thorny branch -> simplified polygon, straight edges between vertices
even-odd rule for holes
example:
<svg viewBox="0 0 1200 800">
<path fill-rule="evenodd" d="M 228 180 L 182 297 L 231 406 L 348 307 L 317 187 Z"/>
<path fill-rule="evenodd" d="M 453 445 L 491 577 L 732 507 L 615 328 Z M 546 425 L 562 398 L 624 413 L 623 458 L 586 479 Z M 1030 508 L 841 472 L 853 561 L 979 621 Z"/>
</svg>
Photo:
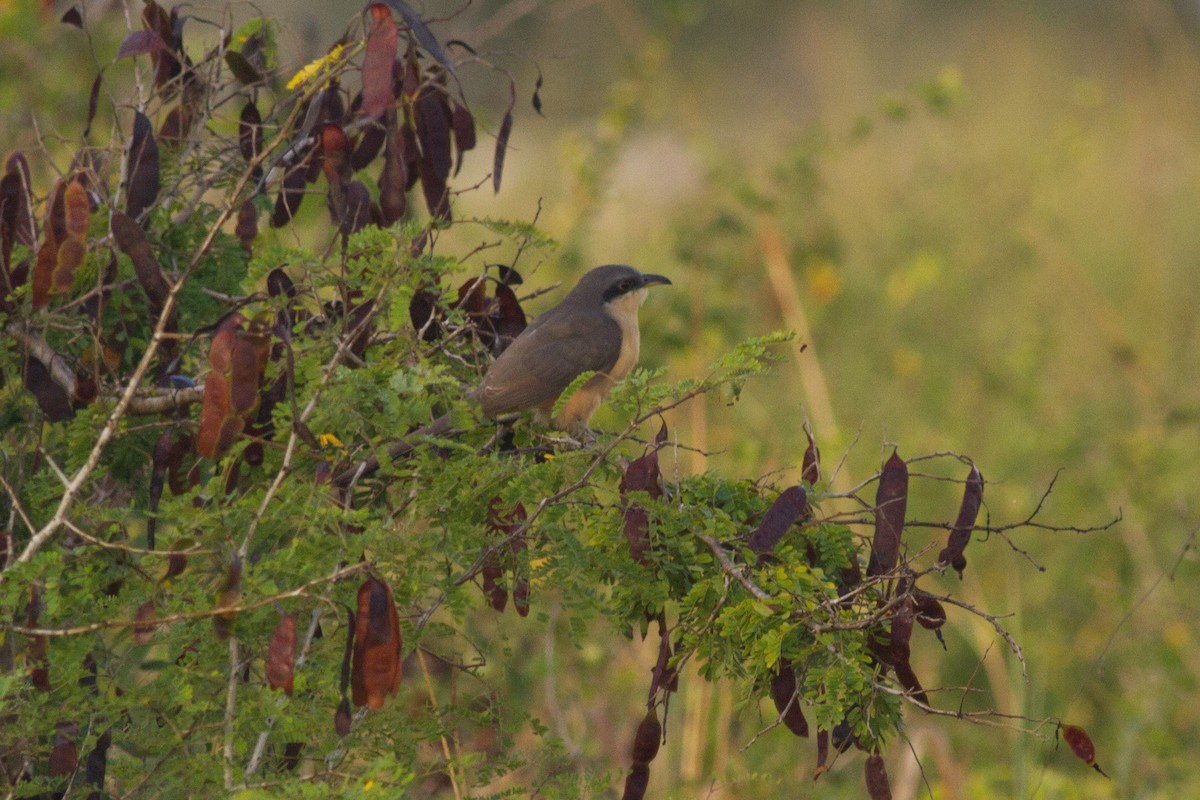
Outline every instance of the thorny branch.
<svg viewBox="0 0 1200 800">
<path fill-rule="evenodd" d="M 1000 525 L 976 524 L 970 530 L 1001 536 L 1014 551 L 1024 556 L 1041 572 L 1044 568 L 1035 562 L 1028 552 L 1016 546 L 1007 536 L 1008 532 L 1028 528 L 1054 533 L 1073 533 L 1083 535 L 1100 533 L 1108 530 L 1123 520 L 1123 514 L 1119 509 L 1115 516 L 1104 523 L 1088 526 L 1053 524 L 1041 522 L 1037 518 L 1041 513 L 1061 474 L 1060 469 L 1049 482 L 1034 507 L 1027 516 L 1020 520 Z M 861 491 L 879 479 L 880 475 L 876 473 L 847 492 L 827 493 L 824 498 L 835 499 L 850 499 L 867 509 L 873 509 L 875 505 L 858 495 Z M 817 524 L 834 523 L 869 526 L 874 524 L 873 518 L 859 516 L 854 512 L 837 512 L 817 520 Z M 947 521 L 904 520 L 904 527 L 950 530 L 954 523 Z M 912 458 L 907 463 L 935 458 L 951 457 L 961 460 L 965 457 L 952 453 L 937 453 Z M 963 482 L 959 479 L 935 476 L 923 476 L 934 479 Z"/>
<path fill-rule="evenodd" d="M 266 607 L 287 599 L 309 595 L 314 587 L 336 582 L 368 570 L 370 565 L 364 561 L 340 567 L 330 575 L 316 578 L 285 591 L 259 598 L 251 602 L 218 607 L 202 611 L 181 612 L 157 618 L 151 621 L 114 619 L 104 620 L 80 625 L 57 628 L 32 627 L 13 623 L 0 622 L 0 631 L 9 631 L 29 636 L 68 637 L 104 630 L 136 627 L 150 625 L 157 627 L 177 622 L 229 616 Z"/>
<path fill-rule="evenodd" d="M 244 171 L 221 205 L 220 210 L 197 247 L 190 261 L 177 280 L 171 283 L 148 344 L 112 411 L 105 421 L 89 454 L 67 485 L 51 518 L 27 543 L 24 549 L 10 565 L 28 562 L 61 527 L 79 492 L 97 466 L 107 446 L 117 434 L 120 422 L 130 407 L 163 342 L 168 338 L 165 334 L 176 308 L 179 295 L 191 275 L 208 254 L 223 226 L 233 215 L 236 207 L 235 198 L 241 196 L 252 177 L 254 167 L 283 142 L 282 135 L 262 152 Z M 5 579 L 7 571 L 0 574 L 0 583 Z"/>
</svg>

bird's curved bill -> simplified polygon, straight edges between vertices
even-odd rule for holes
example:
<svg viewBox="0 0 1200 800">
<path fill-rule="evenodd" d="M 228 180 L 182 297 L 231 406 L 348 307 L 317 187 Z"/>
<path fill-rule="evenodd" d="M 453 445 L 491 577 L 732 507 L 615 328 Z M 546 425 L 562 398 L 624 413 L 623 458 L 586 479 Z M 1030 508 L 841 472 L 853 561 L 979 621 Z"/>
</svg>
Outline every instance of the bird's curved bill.
<svg viewBox="0 0 1200 800">
<path fill-rule="evenodd" d="M 666 276 L 655 274 L 643 274 L 643 286 L 647 286 L 657 284 L 668 285 L 672 285 L 672 282 Z"/>
</svg>

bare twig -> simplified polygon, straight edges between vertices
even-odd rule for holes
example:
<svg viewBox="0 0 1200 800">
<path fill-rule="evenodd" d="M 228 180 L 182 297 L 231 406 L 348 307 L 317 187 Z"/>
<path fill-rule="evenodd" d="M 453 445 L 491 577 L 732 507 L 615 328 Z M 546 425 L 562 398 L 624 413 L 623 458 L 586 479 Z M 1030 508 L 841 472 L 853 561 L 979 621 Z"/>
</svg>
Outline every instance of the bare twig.
<svg viewBox="0 0 1200 800">
<path fill-rule="evenodd" d="M 697 538 L 706 544 L 713 553 L 725 574 L 733 578 L 757 599 L 765 601 L 772 599 L 771 595 L 759 587 L 736 565 L 732 562 L 720 543 L 710 536 L 703 534 L 697 534 Z"/>
<path fill-rule="evenodd" d="M 445 721 L 437 710 L 439 705 L 423 650 L 417 647 L 416 654 L 421 669 L 428 698 L 431 706 L 439 718 L 442 729 L 439 733 L 439 738 L 443 756 L 445 760 L 446 773 L 451 785 L 455 800 L 460 800 L 463 796 L 463 787 L 459 787 L 461 778 L 455 765 L 457 745 L 452 749 L 451 744 L 452 733 L 447 733 Z"/>
<path fill-rule="evenodd" d="M 1036 719 L 1022 715 L 1008 714 L 994 710 L 986 710 L 967 712 L 937 708 L 924 703 L 912 696 L 908 691 L 882 683 L 876 683 L 874 687 L 877 691 L 899 697 L 930 715 L 959 719 L 983 726 L 1003 728 L 1031 735 L 1039 735 L 1044 739 L 1049 739 L 1049 735 L 1039 734 L 1042 729 L 1049 725 L 1057 726 L 1057 719 L 1051 718 Z M 1030 727 L 1024 727 L 1013 723 L 1028 723 Z"/>
<path fill-rule="evenodd" d="M 234 786 L 233 769 L 234 747 L 234 723 L 236 716 L 236 710 L 237 687 L 241 671 L 239 642 L 236 637 L 230 636 L 229 641 L 229 673 L 227 683 L 224 723 L 223 742 L 223 770 L 225 787 L 226 791 L 232 791 Z"/>
<path fill-rule="evenodd" d="M 314 579 L 288 590 L 260 598 L 252 602 L 231 606 L 224 606 L 196 612 L 182 612 L 155 619 L 154 624 L 159 626 L 181 621 L 193 620 L 232 615 L 259 609 L 287 599 L 308 595 L 311 589 L 322 584 L 331 583 L 366 570 L 370 565 L 366 562 L 358 562 L 351 565 L 340 567 L 330 575 Z M 0 631 L 8 630 L 28 636 L 40 636 L 57 637 L 74 636 L 109 629 L 127 628 L 147 624 L 137 620 L 110 619 L 91 623 L 59 628 L 32 627 L 0 622 Z"/>
<path fill-rule="evenodd" d="M 270 733 L 276 723 L 276 717 L 272 715 L 264 722 L 264 729 L 260 732 L 251 755 L 243 772 L 244 778 L 247 780 L 257 773 L 260 767 Z M 311 612 L 309 624 L 304 641 L 294 663 L 293 670 L 298 671 L 306 664 L 312 645 L 315 640 L 321 616 L 321 609 L 319 605 Z M 342 565 L 338 565 L 335 569 L 324 594 L 324 598 L 328 599 Z M 282 709 L 288 701 L 287 696 L 280 696 L 276 702 L 276 706 Z"/>
</svg>

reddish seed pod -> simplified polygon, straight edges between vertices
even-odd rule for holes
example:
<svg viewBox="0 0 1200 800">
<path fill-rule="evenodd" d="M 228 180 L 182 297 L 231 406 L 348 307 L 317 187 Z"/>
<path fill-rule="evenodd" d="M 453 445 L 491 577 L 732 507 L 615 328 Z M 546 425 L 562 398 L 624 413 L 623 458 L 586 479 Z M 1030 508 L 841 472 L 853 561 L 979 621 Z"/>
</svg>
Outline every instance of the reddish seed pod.
<svg viewBox="0 0 1200 800">
<path fill-rule="evenodd" d="M 624 521 L 624 532 L 629 544 L 630 556 L 636 561 L 644 566 L 649 566 L 651 562 L 647 555 L 649 548 L 649 519 L 646 510 L 639 505 L 636 504 L 625 510 L 623 515 Z"/>
<path fill-rule="evenodd" d="M 254 241 L 258 235 L 257 210 L 252 200 L 246 199 L 239 210 L 234 234 L 247 254 L 251 254 Z"/>
<path fill-rule="evenodd" d="M 407 157 L 408 141 L 404 134 L 406 128 L 401 127 L 394 111 L 389 110 L 384 115 L 386 133 L 384 139 L 384 164 L 378 181 L 379 189 L 379 203 L 383 221 L 387 225 L 393 224 L 405 213 L 407 202 L 406 192 L 409 187 L 409 175 L 416 176 L 415 169 L 409 170 Z M 411 146 L 416 149 L 415 140 Z"/>
<path fill-rule="evenodd" d="M 668 692 L 678 691 L 678 672 L 669 666 L 670 661 L 673 655 L 670 644 L 669 633 L 665 623 L 665 615 L 658 617 L 660 638 L 658 658 L 652 672 L 652 679 L 650 693 L 651 697 L 661 688 Z"/>
<path fill-rule="evenodd" d="M 266 665 L 266 674 L 269 687 L 274 690 L 282 690 L 288 697 L 293 694 L 297 635 L 295 619 L 288 613 L 279 622 L 270 640 Z"/>
<path fill-rule="evenodd" d="M 815 485 L 820 479 L 820 453 L 811 432 L 806 427 L 805 431 L 808 441 L 808 445 L 804 454 L 802 464 L 802 480 L 811 485 Z"/>
<path fill-rule="evenodd" d="M 777 672 L 772 680 L 770 689 L 773 702 L 784 723 L 793 734 L 799 737 L 807 737 L 809 732 L 807 721 L 800 707 L 800 697 L 796 694 L 797 684 L 795 672 L 790 663 L 785 660 L 781 660 Z"/>
<path fill-rule="evenodd" d="M 650 709 L 637 728 L 631 753 L 633 764 L 647 764 L 653 760 L 657 754 L 661 743 L 662 729 L 661 724 L 654 709 Z"/>
<path fill-rule="evenodd" d="M 916 591 L 912 594 L 916 621 L 923 627 L 930 630 L 936 630 L 942 627 L 946 621 L 946 612 L 941 603 L 935 598 L 923 592 Z"/>
<path fill-rule="evenodd" d="M 363 93 L 362 111 L 369 116 L 378 117 L 390 106 L 394 105 L 395 100 L 392 89 L 392 67 L 395 59 L 398 37 L 398 29 L 391 11 L 380 2 L 367 7 L 372 20 L 366 43 L 362 71 Z"/>
<path fill-rule="evenodd" d="M 524 579 L 518 578 L 513 591 L 513 595 L 514 607 L 519 615 L 524 618 L 528 615 L 530 606 L 529 602 L 530 588 L 528 580 Z"/>
<path fill-rule="evenodd" d="M 481 570 L 482 589 L 495 611 L 502 612 L 507 604 L 508 595 L 507 591 L 500 583 L 505 568 L 498 552 L 494 550 L 485 554 L 485 560 Z M 487 523 L 488 531 L 496 537 L 504 537 L 507 533 L 507 527 L 500 508 L 501 500 L 500 496 L 493 496 L 488 504 Z"/>
<path fill-rule="evenodd" d="M 513 126 L 513 117 L 510 99 L 510 107 L 504 116 L 496 140 L 493 163 L 493 182 L 494 192 L 498 193 L 500 187 L 508 142 Z"/>
<path fill-rule="evenodd" d="M 503 612 L 507 604 L 508 592 L 499 582 L 503 574 L 503 568 L 496 557 L 491 556 L 481 571 L 483 592 L 496 612 Z"/>
<path fill-rule="evenodd" d="M 1063 738 L 1076 756 L 1090 765 L 1095 759 L 1095 753 L 1094 744 L 1084 729 L 1073 725 L 1062 725 Z"/>
<path fill-rule="evenodd" d="M 914 616 L 912 598 L 906 598 L 897 608 L 893 616 L 891 625 L 889 647 L 890 662 L 901 684 L 909 694 L 922 703 L 929 705 L 928 697 L 912 669 L 910 662 L 911 652 L 910 642 L 913 628 Z"/>
<path fill-rule="evenodd" d="M 939 563 L 948 563 L 961 575 L 967 563 L 963 553 L 969 541 L 981 505 L 984 485 L 984 481 L 977 467 L 973 464 L 964 489 L 964 493 L 957 519 L 948 538 L 947 546 L 939 553 L 938 559 Z"/>
<path fill-rule="evenodd" d="M 649 771 L 647 764 L 635 763 L 632 767 L 626 781 L 622 800 L 642 800 L 648 787 Z"/>
<path fill-rule="evenodd" d="M 75 772 L 78 766 L 78 752 L 74 739 L 78 734 L 78 726 L 73 722 L 61 722 L 56 725 L 54 745 L 50 754 L 48 768 L 48 774 L 52 777 L 59 777 L 68 776 Z"/>
<path fill-rule="evenodd" d="M 807 498 L 805 490 L 800 486 L 792 486 L 780 493 L 767 511 L 758 527 L 749 537 L 748 544 L 753 552 L 760 554 L 771 552 L 797 519 L 801 517 L 807 507 Z"/>
<path fill-rule="evenodd" d="M 643 565 L 650 565 L 648 553 L 650 547 L 649 530 L 649 516 L 647 511 L 641 504 L 628 502 L 628 493 L 644 491 L 652 498 L 656 499 L 663 496 L 657 450 L 650 449 L 644 455 L 631 462 L 626 468 L 619 486 L 623 507 L 624 533 L 629 543 L 630 555 L 634 560 Z"/>
<path fill-rule="evenodd" d="M 254 102 L 250 100 L 242 109 L 239 119 L 239 152 L 248 163 L 257 158 L 262 148 L 262 117 Z"/>
<path fill-rule="evenodd" d="M 875 515 L 875 529 L 867 571 L 868 577 L 890 573 L 898 562 L 907 503 L 908 471 L 905 463 L 895 451 L 882 470 L 877 491 Z"/>
<path fill-rule="evenodd" d="M 1062 724 L 1061 729 L 1063 737 L 1074 754 L 1102 775 L 1108 777 L 1095 760 L 1095 747 L 1090 737 L 1083 728 L 1072 725 Z"/>
<path fill-rule="evenodd" d="M 892 794 L 888 777 L 882 756 L 877 753 L 873 753 L 867 757 L 864 767 L 865 780 L 869 798 L 873 800 L 891 800 Z"/>
<path fill-rule="evenodd" d="M 465 152 L 474 148 L 476 144 L 476 135 L 474 119 L 470 111 L 466 107 L 456 103 L 452 106 L 451 115 L 451 126 L 457 157 L 454 172 L 456 176 L 461 167 Z"/>
<path fill-rule="evenodd" d="M 400 656 L 402 644 L 397 612 L 390 587 L 385 583 L 370 576 L 359 588 L 354 650 L 351 668 L 352 698 L 356 706 L 367 705 L 373 709 L 382 708 L 386 696 L 395 696 L 401 679 L 401 661 Z"/>
<path fill-rule="evenodd" d="M 133 627 L 133 637 L 136 645 L 146 645 L 150 640 L 155 630 L 154 620 L 156 615 L 154 601 L 149 599 L 135 611 L 135 619 L 138 624 Z"/>
<path fill-rule="evenodd" d="M 112 213 L 110 224 L 114 240 L 123 253 L 130 258 L 137 278 L 150 303 L 152 311 L 156 314 L 160 313 L 170 293 L 170 287 L 154 254 L 145 233 L 133 218 L 118 211 Z"/>
<path fill-rule="evenodd" d="M 816 780 L 826 770 L 829 750 L 829 740 L 830 738 L 828 730 L 818 730 L 817 735 L 817 760 L 812 779 Z"/>
<path fill-rule="evenodd" d="M 335 731 L 339 737 L 343 737 L 349 734 L 351 729 L 352 715 L 349 700 L 343 696 L 336 710 L 334 720 Z"/>
<path fill-rule="evenodd" d="M 160 187 L 159 151 L 149 119 L 139 111 L 135 111 L 134 124 L 128 153 L 126 175 L 126 206 L 125 213 L 130 217 L 136 219 L 156 201 Z"/>
</svg>

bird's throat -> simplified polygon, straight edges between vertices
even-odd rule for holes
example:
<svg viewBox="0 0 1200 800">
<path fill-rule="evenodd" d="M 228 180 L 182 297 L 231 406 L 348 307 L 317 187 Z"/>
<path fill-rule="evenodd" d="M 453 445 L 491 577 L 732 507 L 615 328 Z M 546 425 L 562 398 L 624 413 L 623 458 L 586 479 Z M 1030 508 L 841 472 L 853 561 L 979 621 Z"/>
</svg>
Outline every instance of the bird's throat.
<svg viewBox="0 0 1200 800">
<path fill-rule="evenodd" d="M 619 357 L 609 373 L 612 383 L 621 380 L 631 371 L 638 361 L 640 346 L 640 333 L 638 321 L 638 309 L 644 302 L 648 293 L 646 289 L 642 288 L 623 295 L 606 304 L 606 310 L 620 326 L 622 334 L 622 344 Z"/>
</svg>

